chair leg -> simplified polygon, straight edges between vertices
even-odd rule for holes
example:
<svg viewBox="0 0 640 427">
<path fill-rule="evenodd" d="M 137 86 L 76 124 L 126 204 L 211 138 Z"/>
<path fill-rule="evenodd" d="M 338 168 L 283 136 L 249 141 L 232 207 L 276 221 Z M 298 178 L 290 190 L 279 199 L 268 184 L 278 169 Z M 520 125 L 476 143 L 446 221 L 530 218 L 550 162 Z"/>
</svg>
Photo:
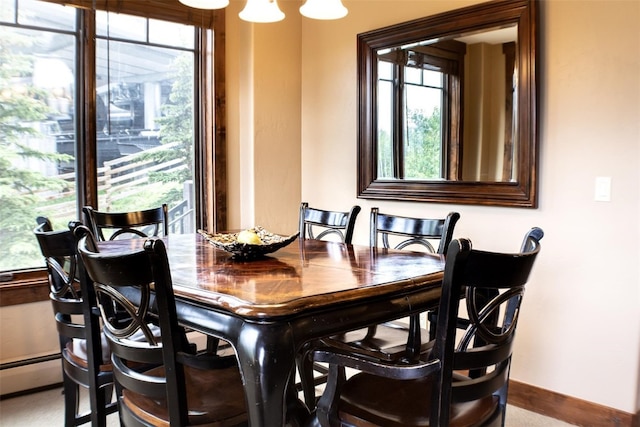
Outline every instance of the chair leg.
<svg viewBox="0 0 640 427">
<path fill-rule="evenodd" d="M 218 349 L 219 343 L 220 340 L 218 338 L 211 336 L 207 336 L 206 349 L 207 354 L 216 354 Z"/>
<path fill-rule="evenodd" d="M 317 404 L 316 415 L 321 426 L 328 426 L 341 425 L 337 415 L 337 404 L 342 386 L 345 381 L 346 377 L 344 368 L 336 365 L 329 365 L 329 374 L 324 393 L 323 394 Z"/>
<path fill-rule="evenodd" d="M 91 418 L 91 422 L 92 426 L 102 427 L 106 427 L 106 418 L 109 412 L 107 410 L 107 404 L 111 402 L 113 391 L 113 385 L 107 385 L 103 387 L 99 387 L 95 392 L 95 396 L 91 398 L 92 411 Z"/>
<path fill-rule="evenodd" d="M 80 398 L 79 393 L 79 386 L 66 375 L 63 372 L 63 389 L 65 408 L 64 413 L 65 423 L 65 427 L 72 427 L 78 425 L 76 420 L 78 415 Z"/>
<path fill-rule="evenodd" d="M 108 404 L 112 402 L 114 397 L 114 390 L 115 388 L 113 383 L 110 383 L 104 387 L 106 399 L 106 403 Z"/>
<path fill-rule="evenodd" d="M 296 365 L 297 365 L 300 378 L 300 383 L 302 390 L 305 404 L 310 411 L 314 409 L 316 405 L 316 401 L 314 380 L 313 363 L 309 357 L 309 353 L 306 349 L 302 349 L 296 357 Z"/>
<path fill-rule="evenodd" d="M 120 384 L 114 381 L 115 389 L 115 399 L 117 411 L 121 426 L 125 426 L 126 425 L 123 419 L 123 412 L 121 409 L 121 405 L 122 387 Z"/>
<path fill-rule="evenodd" d="M 427 316 L 429 327 L 429 337 L 430 341 L 435 339 L 436 331 L 436 323 L 438 315 L 438 314 L 437 310 L 433 310 L 428 312 L 427 311 Z"/>
</svg>

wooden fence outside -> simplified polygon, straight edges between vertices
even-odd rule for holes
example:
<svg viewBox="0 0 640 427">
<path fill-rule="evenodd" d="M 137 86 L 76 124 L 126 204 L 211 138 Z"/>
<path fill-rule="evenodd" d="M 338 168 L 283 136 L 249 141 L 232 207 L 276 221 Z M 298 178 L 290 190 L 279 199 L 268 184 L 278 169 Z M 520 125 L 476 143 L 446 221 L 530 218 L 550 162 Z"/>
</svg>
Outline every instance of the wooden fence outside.
<svg viewBox="0 0 640 427">
<path fill-rule="evenodd" d="M 188 167 L 183 158 L 160 163 L 148 157 L 148 154 L 174 148 L 180 143 L 171 143 L 129 155 L 105 162 L 103 167 L 98 168 L 98 192 L 100 210 L 109 210 L 110 206 L 116 201 L 145 191 L 145 187 L 149 182 L 149 173 L 157 171 L 170 172 L 175 172 Z M 41 198 L 53 200 L 58 199 L 62 201 L 48 205 L 49 216 L 53 221 L 74 218 L 76 214 L 75 185 L 75 173 L 59 174 L 58 178 L 69 182 L 68 190 L 60 192 L 43 192 L 38 194 Z M 170 213 L 171 227 L 182 232 L 191 232 L 189 225 L 193 209 L 190 197 L 185 196 L 185 200 L 172 209 Z M 185 186 L 192 186 L 192 183 L 185 183 Z M 185 189 L 185 194 L 189 194 L 189 190 Z"/>
</svg>

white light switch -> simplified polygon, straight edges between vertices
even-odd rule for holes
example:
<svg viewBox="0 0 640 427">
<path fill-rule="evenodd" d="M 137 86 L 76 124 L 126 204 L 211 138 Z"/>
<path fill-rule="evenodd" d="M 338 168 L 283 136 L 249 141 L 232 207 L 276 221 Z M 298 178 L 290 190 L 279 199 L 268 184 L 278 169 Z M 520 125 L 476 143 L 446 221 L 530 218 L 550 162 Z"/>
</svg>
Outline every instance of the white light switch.
<svg viewBox="0 0 640 427">
<path fill-rule="evenodd" d="M 611 201 L 611 177 L 596 177 L 595 182 L 595 192 L 594 201 Z"/>
</svg>

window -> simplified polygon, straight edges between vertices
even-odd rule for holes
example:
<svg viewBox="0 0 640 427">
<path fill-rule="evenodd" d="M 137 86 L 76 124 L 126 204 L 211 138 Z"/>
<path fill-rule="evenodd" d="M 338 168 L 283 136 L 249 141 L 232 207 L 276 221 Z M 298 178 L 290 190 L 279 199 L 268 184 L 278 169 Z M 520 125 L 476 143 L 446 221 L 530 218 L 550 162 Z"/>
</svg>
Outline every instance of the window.
<svg viewBox="0 0 640 427">
<path fill-rule="evenodd" d="M 213 151 L 213 135 L 204 129 L 212 129 L 211 112 L 203 110 L 203 105 L 214 105 L 212 73 L 205 68 L 213 62 L 205 55 L 213 41 L 211 19 L 195 18 L 191 10 L 177 13 L 174 6 L 168 14 L 160 3 L 148 5 L 145 12 L 137 2 L 125 3 L 134 9 L 128 14 L 61 6 L 54 1 L 10 0 L 0 13 L 0 109 L 0 271 L 12 271 L 44 266 L 33 232 L 36 215 L 48 216 L 56 229 L 64 228 L 69 220 L 78 218 L 81 207 L 87 203 L 101 210 L 122 211 L 142 209 L 167 203 L 171 211 L 171 233 L 192 232 L 198 227 L 204 227 L 211 197 L 207 196 L 206 181 L 204 166 L 212 160 L 203 157 Z M 174 22 L 184 14 L 184 22 Z M 82 29 L 90 37 L 80 37 Z M 82 1 L 71 2 L 83 6 Z"/>
<path fill-rule="evenodd" d="M 194 228 L 194 179 L 193 175 L 194 133 L 194 27 L 135 16 L 98 11 L 96 15 L 96 123 L 98 199 L 99 210 L 117 212 L 146 209 L 168 203 L 173 232 L 192 232 Z"/>
<path fill-rule="evenodd" d="M 75 64 L 77 31 L 74 9 L 43 3 L 43 8 L 36 13 L 37 4 L 33 2 L 20 2 L 12 15 L 4 15 L 0 31 L 0 71 L 0 143 L 0 270 L 10 270 L 44 265 L 32 232 L 37 215 L 55 215 L 57 226 L 75 218 L 76 181 L 74 172 L 66 173 L 65 165 L 73 165 L 75 133 L 71 116 L 75 110 L 74 101 L 76 90 Z M 67 146 L 68 137 L 70 150 L 66 153 L 59 148 Z"/>
<path fill-rule="evenodd" d="M 434 180 L 446 179 L 448 172 L 446 160 L 451 137 L 459 123 L 451 118 L 451 106 L 460 105 L 459 88 L 462 66 L 462 57 L 457 51 L 460 45 L 447 43 L 428 46 L 412 46 L 380 52 L 378 59 L 377 96 L 378 137 L 377 154 L 377 179 Z"/>
</svg>

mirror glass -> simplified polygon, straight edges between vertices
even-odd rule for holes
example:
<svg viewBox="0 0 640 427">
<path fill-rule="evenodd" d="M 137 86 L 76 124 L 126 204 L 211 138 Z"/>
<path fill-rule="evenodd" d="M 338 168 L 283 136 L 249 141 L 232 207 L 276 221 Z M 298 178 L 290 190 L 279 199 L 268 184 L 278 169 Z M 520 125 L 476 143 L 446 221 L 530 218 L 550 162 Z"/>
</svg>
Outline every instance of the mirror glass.
<svg viewBox="0 0 640 427">
<path fill-rule="evenodd" d="M 536 207 L 537 137 L 535 83 L 535 1 L 498 1 L 481 4 L 364 33 L 358 36 L 359 91 L 360 105 L 358 189 L 360 198 L 407 200 Z"/>
</svg>

